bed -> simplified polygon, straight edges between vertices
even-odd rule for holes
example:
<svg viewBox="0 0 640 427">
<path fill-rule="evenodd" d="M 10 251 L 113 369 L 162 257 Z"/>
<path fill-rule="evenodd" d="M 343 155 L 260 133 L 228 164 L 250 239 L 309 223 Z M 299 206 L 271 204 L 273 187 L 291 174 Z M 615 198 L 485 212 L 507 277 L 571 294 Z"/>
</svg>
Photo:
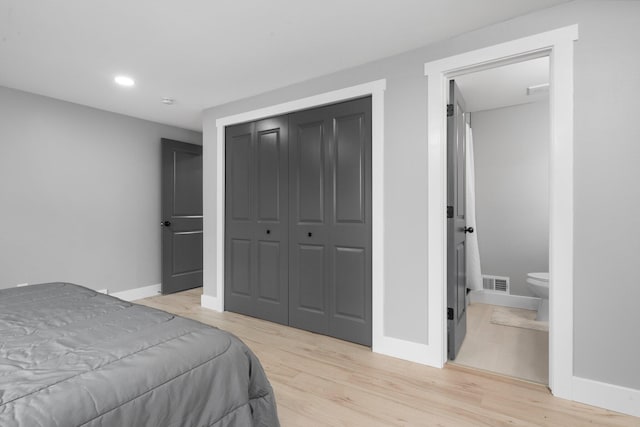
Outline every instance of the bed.
<svg viewBox="0 0 640 427">
<path fill-rule="evenodd" d="M 257 358 L 240 340 L 231 334 L 212 327 L 158 310 L 131 303 L 76 285 L 65 283 L 51 283 L 0 290 L 0 426 L 65 426 L 154 426 L 279 426 L 273 391 Z"/>
</svg>

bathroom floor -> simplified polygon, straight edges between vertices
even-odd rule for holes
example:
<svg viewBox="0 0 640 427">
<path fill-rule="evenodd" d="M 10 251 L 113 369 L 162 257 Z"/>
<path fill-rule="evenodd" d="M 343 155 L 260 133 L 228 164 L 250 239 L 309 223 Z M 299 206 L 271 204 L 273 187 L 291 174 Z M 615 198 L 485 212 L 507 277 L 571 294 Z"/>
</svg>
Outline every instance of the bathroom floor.
<svg viewBox="0 0 640 427">
<path fill-rule="evenodd" d="M 491 323 L 492 312 L 497 306 L 475 303 L 469 305 L 467 311 L 467 331 L 465 339 L 456 359 L 453 363 L 494 372 L 543 384 L 548 384 L 548 332 L 524 328 L 500 325 Z M 520 310 L 525 313 L 530 310 Z"/>
</svg>

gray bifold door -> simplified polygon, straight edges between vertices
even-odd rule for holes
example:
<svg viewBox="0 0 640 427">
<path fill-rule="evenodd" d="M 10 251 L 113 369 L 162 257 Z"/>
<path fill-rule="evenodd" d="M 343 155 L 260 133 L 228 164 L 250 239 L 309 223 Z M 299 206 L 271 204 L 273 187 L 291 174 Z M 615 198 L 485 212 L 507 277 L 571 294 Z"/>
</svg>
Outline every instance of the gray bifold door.
<svg viewBox="0 0 640 427">
<path fill-rule="evenodd" d="M 283 116 L 234 126 L 226 127 L 225 203 L 225 309 L 283 324 L 288 324 L 288 239 L 289 233 L 288 210 L 288 130 L 287 117 Z"/>
<path fill-rule="evenodd" d="M 162 139 L 162 218 L 161 222 L 162 232 L 162 294 L 168 294 L 202 286 L 203 282 L 203 252 L 202 167 L 202 146 Z"/>
<path fill-rule="evenodd" d="M 464 100 L 455 82 L 451 79 L 450 84 L 449 104 L 447 108 L 447 294 L 448 356 L 449 360 L 455 360 L 466 334 L 466 264 L 465 260 L 466 242 L 466 232 L 473 232 L 472 228 L 466 228 L 466 206 L 465 202 L 466 180 L 465 172 L 466 140 L 466 124 L 467 116 Z"/>
<path fill-rule="evenodd" d="M 371 345 L 371 180 L 371 97 L 299 112 L 278 118 L 227 127 L 226 134 L 225 308 L 234 311 L 366 345 Z M 273 152 L 267 146 L 260 152 L 260 133 L 278 128 L 279 143 L 272 142 Z M 264 295 L 268 296 L 271 312 L 262 307 Z"/>
<path fill-rule="evenodd" d="M 291 166 L 291 190 L 290 325 L 304 329 L 371 346 L 371 98 L 367 98 L 296 113 L 290 116 Z"/>
</svg>

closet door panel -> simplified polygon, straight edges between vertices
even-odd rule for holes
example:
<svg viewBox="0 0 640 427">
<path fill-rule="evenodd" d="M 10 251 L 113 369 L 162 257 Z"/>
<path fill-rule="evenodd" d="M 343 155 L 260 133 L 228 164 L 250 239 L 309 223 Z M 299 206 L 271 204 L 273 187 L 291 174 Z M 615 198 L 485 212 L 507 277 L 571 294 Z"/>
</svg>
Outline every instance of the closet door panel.
<svg viewBox="0 0 640 427">
<path fill-rule="evenodd" d="M 280 162 L 280 137 L 278 129 L 272 129 L 267 131 L 258 133 L 257 142 L 257 168 L 258 180 L 257 184 L 258 188 L 257 194 L 258 220 L 274 221 L 278 221 L 280 216 L 280 193 L 279 182 L 281 173 L 280 168 L 287 167 Z"/>
<path fill-rule="evenodd" d="M 231 294 L 235 296 L 247 298 L 246 304 L 251 296 L 251 240 L 231 239 L 231 250 L 229 255 L 230 261 L 229 277 Z"/>
<path fill-rule="evenodd" d="M 258 256 L 258 272 L 257 276 L 258 286 L 258 299 L 267 302 L 279 303 L 281 296 L 281 285 L 282 279 L 280 261 L 282 250 L 280 242 L 273 242 L 259 241 L 257 254 Z"/>
<path fill-rule="evenodd" d="M 330 113 L 331 122 L 330 135 L 333 156 L 329 166 L 333 180 L 332 208 L 329 221 L 332 225 L 329 236 L 331 259 L 329 268 L 331 273 L 328 285 L 330 302 L 329 321 L 329 335 L 365 345 L 371 345 L 371 284 L 372 280 L 371 269 L 371 180 L 371 98 L 365 98 L 331 106 Z"/>
<path fill-rule="evenodd" d="M 289 325 L 323 334 L 328 334 L 328 309 L 329 299 L 327 285 L 329 263 L 327 247 L 328 229 L 326 222 L 328 214 L 328 198 L 327 191 L 330 180 L 327 174 L 326 161 L 329 149 L 326 134 L 327 123 L 325 114 L 317 109 L 290 114 L 289 122 L 290 130 L 290 216 L 291 220 L 290 233 L 290 276 Z"/>
<path fill-rule="evenodd" d="M 253 164 L 254 160 L 253 149 L 253 138 L 254 126 L 249 123 L 226 129 L 225 160 L 225 262 L 224 270 L 225 280 L 225 307 L 229 310 L 247 314 L 252 310 L 253 242 L 253 213 L 252 202 Z"/>
<path fill-rule="evenodd" d="M 231 126 L 226 129 L 225 148 L 225 191 L 226 197 L 225 220 L 225 309 L 284 324 L 288 323 L 288 128 L 287 117 L 283 116 L 246 124 Z"/>
<path fill-rule="evenodd" d="M 296 193 L 298 206 L 297 205 L 298 223 L 322 223 L 324 219 L 324 163 L 323 124 L 321 121 L 302 124 L 298 126 L 296 141 L 299 141 L 297 149 L 294 189 Z"/>
<path fill-rule="evenodd" d="M 366 270 L 367 266 L 366 259 L 366 252 L 364 248 L 336 247 L 334 253 L 334 277 L 332 282 L 334 285 L 334 289 L 333 293 L 334 297 L 333 305 L 335 308 L 335 316 L 364 324 L 366 320 Z"/>
<path fill-rule="evenodd" d="M 371 118 L 370 97 L 297 113 L 290 115 L 291 189 L 291 216 L 292 220 L 290 245 L 293 249 L 290 258 L 291 273 L 290 290 L 290 325 L 371 346 Z M 311 254 L 324 254 L 314 259 Z"/>
<path fill-rule="evenodd" d="M 324 292 L 325 272 L 325 255 L 323 246 L 309 245 L 299 245 L 298 250 L 299 257 L 298 258 L 299 264 L 297 280 L 300 286 L 300 290 L 297 305 L 300 310 L 310 311 L 315 313 L 324 314 L 326 308 Z"/>
<path fill-rule="evenodd" d="M 226 195 L 231 205 L 231 218 L 234 220 L 251 220 L 252 172 L 253 163 L 252 146 L 251 140 L 252 136 L 247 127 L 243 126 L 241 132 L 237 135 L 233 135 L 227 145 L 229 150 L 227 154 L 230 159 L 227 166 L 228 174 L 227 182 L 229 191 Z"/>
<path fill-rule="evenodd" d="M 255 304 L 254 316 L 288 325 L 288 236 L 289 224 L 288 206 L 289 200 L 288 175 L 289 171 L 288 146 L 288 116 L 259 120 L 255 125 L 256 135 L 256 194 L 253 202 L 256 207 L 256 220 L 255 237 L 256 243 Z"/>
<path fill-rule="evenodd" d="M 365 150 L 364 113 L 335 118 L 335 146 L 334 167 L 335 177 L 334 181 L 335 187 L 335 215 L 336 223 L 364 223 L 365 219 Z"/>
</svg>

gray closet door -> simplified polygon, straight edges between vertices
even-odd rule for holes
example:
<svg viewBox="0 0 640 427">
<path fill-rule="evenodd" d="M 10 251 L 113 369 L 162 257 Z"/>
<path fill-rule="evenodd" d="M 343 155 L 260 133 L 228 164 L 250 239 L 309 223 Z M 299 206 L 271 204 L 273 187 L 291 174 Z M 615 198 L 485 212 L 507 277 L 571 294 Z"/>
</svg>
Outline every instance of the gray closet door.
<svg viewBox="0 0 640 427">
<path fill-rule="evenodd" d="M 228 310 L 284 324 L 288 323 L 288 172 L 287 116 L 227 127 L 225 142 L 226 171 L 225 244 L 225 306 Z"/>
<path fill-rule="evenodd" d="M 447 289 L 448 359 L 454 360 L 463 342 L 466 332 L 466 265 L 465 260 L 466 238 L 466 232 L 473 232 L 472 228 L 467 229 L 466 225 L 465 192 L 466 118 L 464 100 L 455 82 L 451 79 L 447 123 L 447 237 Z"/>
<path fill-rule="evenodd" d="M 289 121 L 290 153 L 290 218 L 291 216 L 289 325 L 366 345 L 371 344 L 371 97 L 291 114 Z"/>
<path fill-rule="evenodd" d="M 162 294 L 168 294 L 202 286 L 203 282 L 203 254 L 202 151 L 202 146 L 164 139 L 162 139 L 162 183 L 161 187 L 162 199 L 161 207 L 162 245 Z"/>
</svg>

